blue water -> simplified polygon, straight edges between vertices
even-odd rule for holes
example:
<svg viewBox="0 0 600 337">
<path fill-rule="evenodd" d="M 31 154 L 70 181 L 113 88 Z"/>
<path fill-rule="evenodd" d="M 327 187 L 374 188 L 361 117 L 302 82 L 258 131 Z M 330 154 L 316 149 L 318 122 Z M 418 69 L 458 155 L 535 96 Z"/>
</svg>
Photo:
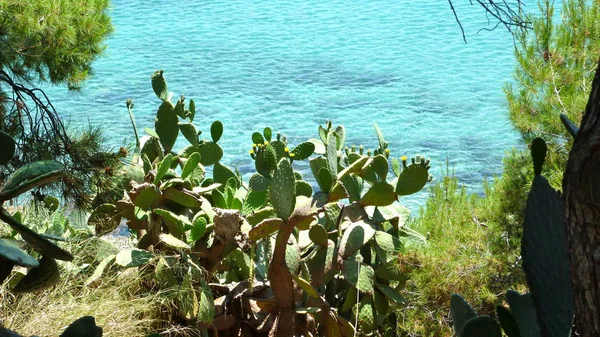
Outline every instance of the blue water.
<svg viewBox="0 0 600 337">
<path fill-rule="evenodd" d="M 162 68 L 175 99 L 182 94 L 195 100 L 199 113 L 194 121 L 197 127 L 207 132 L 212 120 L 221 120 L 226 127 L 221 143 L 225 151 L 224 163 L 238 166 L 244 174 L 251 170 L 249 154 L 251 133 L 268 126 L 287 135 L 291 145 L 317 136 L 317 126 L 329 120 L 346 125 L 348 142 L 374 149 L 377 143 L 372 123 L 378 123 L 389 143 L 393 156 L 424 154 L 431 158 L 433 176 L 439 176 L 447 158 L 459 178 L 473 191 L 481 191 L 482 180 L 501 173 L 503 152 L 518 143 L 517 135 L 509 124 L 503 86 L 511 77 L 514 68 L 513 39 L 504 29 L 476 34 L 488 24 L 483 10 L 464 1 L 454 1 L 469 40 L 465 44 L 447 2 L 439 0 L 364 1 L 342 0 L 287 0 L 275 1 L 241 0 L 213 1 L 113 0 L 111 13 L 116 32 L 108 39 L 106 54 L 94 63 L 95 72 L 80 94 L 72 94 L 62 87 L 49 88 L 48 92 L 56 107 L 71 125 L 103 123 L 112 145 L 132 144 L 133 136 L 125 105 L 126 98 L 134 99 L 137 123 L 140 128 L 152 127 L 158 101 L 150 87 L 150 74 Z M 413 207 L 422 203 L 427 194 L 423 192 L 404 201 Z"/>
</svg>

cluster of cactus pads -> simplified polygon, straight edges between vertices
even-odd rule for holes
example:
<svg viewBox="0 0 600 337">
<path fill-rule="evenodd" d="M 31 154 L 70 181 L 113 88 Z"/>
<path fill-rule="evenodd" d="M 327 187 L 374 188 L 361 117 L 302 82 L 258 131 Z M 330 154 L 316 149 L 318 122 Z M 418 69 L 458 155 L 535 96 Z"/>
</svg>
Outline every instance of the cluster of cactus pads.
<svg viewBox="0 0 600 337">
<path fill-rule="evenodd" d="M 12 228 L 13 232 L 19 235 L 22 240 L 0 239 L 0 284 L 10 277 L 14 267 L 28 268 L 25 277 L 18 278 L 24 274 L 19 273 L 10 279 L 13 292 L 20 293 L 41 290 L 56 283 L 59 278 L 59 270 L 56 260 L 69 261 L 73 260 L 73 256 L 67 251 L 57 245 L 52 241 L 60 239 L 46 235 L 39 234 L 22 224 L 18 215 L 12 216 L 5 207 L 4 203 L 30 190 L 44 186 L 64 176 L 65 172 L 63 167 L 60 163 L 52 161 L 39 161 L 21 167 L 11 174 L 0 192 L 0 220 Z M 0 165 L 6 165 L 15 154 L 15 140 L 5 132 L 0 129 Z M 36 258 L 27 252 L 35 252 Z"/>
<path fill-rule="evenodd" d="M 478 316 L 468 303 L 459 295 L 453 294 L 451 300 L 451 311 L 455 331 L 458 337 L 502 337 L 502 330 L 509 337 L 570 337 L 571 333 L 574 309 L 566 242 L 566 227 L 564 221 L 564 206 L 559 193 L 553 189 L 541 174 L 546 154 L 546 143 L 538 137 L 531 143 L 531 149 L 535 175 L 526 205 L 521 251 L 523 266 L 530 292 L 522 295 L 514 291 L 507 291 L 506 300 L 510 307 L 497 306 L 497 320 L 487 315 Z"/>
<path fill-rule="evenodd" d="M 158 71 L 152 77 L 152 86 L 161 103 L 157 111 L 155 129 L 146 129 L 146 141 L 140 141 L 131 168 L 122 177 L 130 180 L 121 200 L 98 207 L 88 220 L 100 234 L 112 230 L 124 219 L 137 238 L 137 247 L 110 255 L 100 262 L 88 284 L 98 281 L 106 268 L 139 267 L 154 286 L 167 292 L 177 308 L 177 318 L 202 330 L 205 336 L 292 336 L 352 336 L 356 333 L 395 336 L 395 328 L 380 332 L 380 327 L 386 319 L 394 320 L 389 307 L 405 302 L 401 293 L 407 277 L 397 267 L 398 256 L 405 251 L 407 243 L 420 244 L 426 239 L 404 226 L 409 210 L 397 203 L 399 197 L 417 192 L 430 180 L 428 160 L 418 157 L 408 164 L 406 158 L 390 160 L 388 144 L 376 126 L 379 147 L 372 154 L 345 147 L 345 129 L 341 126 L 333 127 L 331 123 L 319 128 L 320 137 L 292 146 L 284 135 L 274 134 L 270 128 L 252 134 L 250 155 L 257 171 L 245 183 L 237 169 L 231 169 L 220 162 L 223 152 L 218 142 L 223 132 L 223 125 L 217 121 L 210 126 L 210 140 L 201 139 L 202 132 L 194 127 L 195 107 L 193 100 L 186 106 L 183 96 L 173 105 L 162 72 Z M 295 162 L 309 160 L 309 166 L 321 191 L 316 191 L 294 168 Z M 173 149 L 180 130 L 189 144 L 176 153 Z M 133 122 L 132 101 L 127 103 Z M 396 175 L 391 181 L 387 181 L 389 171 Z"/>
</svg>

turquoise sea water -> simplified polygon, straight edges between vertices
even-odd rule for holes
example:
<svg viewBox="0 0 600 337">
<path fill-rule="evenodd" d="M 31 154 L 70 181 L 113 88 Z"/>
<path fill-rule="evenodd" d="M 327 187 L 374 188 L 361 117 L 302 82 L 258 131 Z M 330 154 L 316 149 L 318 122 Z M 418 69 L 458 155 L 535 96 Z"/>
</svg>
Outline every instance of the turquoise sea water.
<svg viewBox="0 0 600 337">
<path fill-rule="evenodd" d="M 287 135 L 291 145 L 317 136 L 317 126 L 328 120 L 346 125 L 348 142 L 374 149 L 377 143 L 373 127 L 375 121 L 382 129 L 394 156 L 424 154 L 431 158 L 433 175 L 439 177 L 447 159 L 459 178 L 474 191 L 480 191 L 482 180 L 501 173 L 503 152 L 518 143 L 518 137 L 508 122 L 507 109 L 502 87 L 510 79 L 514 68 L 513 39 L 504 29 L 475 34 L 488 24 L 483 10 L 464 1 L 455 2 L 469 41 L 465 44 L 447 2 L 439 0 L 366 1 L 344 0 L 288 0 L 274 1 L 242 0 L 213 1 L 113 0 L 111 13 L 116 32 L 108 39 L 106 54 L 94 63 L 95 72 L 80 94 L 72 94 L 60 86 L 46 90 L 56 107 L 71 125 L 102 123 L 109 139 L 115 147 L 134 140 L 125 106 L 126 98 L 134 99 L 138 128 L 152 127 L 158 101 L 150 87 L 150 75 L 157 69 L 164 69 L 170 91 L 194 99 L 199 111 L 194 124 L 207 132 L 212 120 L 221 120 L 226 128 L 221 143 L 225 151 L 224 163 L 238 166 L 243 174 L 251 171 L 249 154 L 251 133 L 268 126 Z M 404 200 L 413 207 L 423 202 L 426 192 Z"/>
</svg>

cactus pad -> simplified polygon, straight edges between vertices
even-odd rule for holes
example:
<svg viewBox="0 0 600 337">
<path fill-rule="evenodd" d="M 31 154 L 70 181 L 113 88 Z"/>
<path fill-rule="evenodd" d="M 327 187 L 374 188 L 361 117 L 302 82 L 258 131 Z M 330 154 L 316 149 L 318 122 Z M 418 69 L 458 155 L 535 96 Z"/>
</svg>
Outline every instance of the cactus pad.
<svg viewBox="0 0 600 337">
<path fill-rule="evenodd" d="M 496 309 L 497 316 L 501 326 L 507 336 L 508 337 L 522 337 L 517 323 L 515 319 L 509 310 L 503 306 L 499 305 Z"/>
<path fill-rule="evenodd" d="M 406 303 L 406 299 L 397 291 L 393 288 L 387 285 L 380 283 L 376 283 L 376 288 L 380 291 L 389 299 L 394 301 L 399 304 L 404 304 Z"/>
<path fill-rule="evenodd" d="M 205 166 L 209 166 L 215 164 L 221 159 L 223 155 L 223 151 L 219 145 L 213 142 L 203 142 L 198 149 L 198 151 L 200 154 L 200 163 Z"/>
<path fill-rule="evenodd" d="M 496 320 L 489 316 L 483 315 L 471 319 L 465 324 L 462 335 L 461 337 L 502 337 L 502 332 Z"/>
<path fill-rule="evenodd" d="M 223 126 L 222 122 L 218 121 L 214 121 L 211 125 L 210 131 L 213 142 L 217 143 L 220 139 L 223 133 Z"/>
<path fill-rule="evenodd" d="M 59 176 L 63 174 L 64 168 L 62 164 L 54 161 L 39 161 L 27 164 L 21 167 L 11 174 L 3 188 L 3 194 L 18 188 L 20 189 L 30 185 L 30 189 L 38 186 L 33 183 L 36 181 L 42 176 Z"/>
<path fill-rule="evenodd" d="M 161 70 L 156 70 L 151 77 L 152 87 L 157 97 L 165 102 L 168 98 L 168 90 L 166 81 L 163 75 L 163 71 Z"/>
<path fill-rule="evenodd" d="M 262 239 L 266 238 L 270 235 L 276 232 L 281 226 L 285 222 L 281 219 L 277 218 L 270 218 L 262 221 L 255 226 L 251 229 L 248 235 L 250 239 L 255 242 Z"/>
<path fill-rule="evenodd" d="M 60 275 L 58 266 L 55 259 L 44 256 L 38 261 L 39 265 L 29 270 L 26 276 L 22 278 L 13 290 L 16 293 L 32 292 L 44 289 L 53 285 L 60 279 Z"/>
<path fill-rule="evenodd" d="M 398 198 L 394 190 L 394 187 L 385 181 L 381 181 L 372 185 L 365 195 L 360 199 L 359 204 L 364 207 L 365 206 L 387 206 L 392 204 Z"/>
<path fill-rule="evenodd" d="M 554 337 L 568 336 L 571 330 L 574 310 L 573 305 L 573 297 L 567 251 L 566 228 L 564 221 L 564 206 L 560 195 L 552 188 L 544 177 L 538 175 L 534 178 L 532 187 L 527 200 L 524 219 L 521 253 L 523 257 L 523 266 L 536 310 L 540 328 L 543 336 Z"/>
<path fill-rule="evenodd" d="M 306 260 L 306 264 L 311 276 L 311 285 L 318 287 L 327 283 L 335 275 L 335 263 L 334 259 L 335 251 L 335 243 L 329 239 L 326 247 L 318 247 L 314 254 L 310 255 Z"/>
<path fill-rule="evenodd" d="M 421 190 L 425 185 L 429 179 L 428 168 L 426 165 L 421 164 L 417 163 L 418 164 L 411 164 L 401 172 L 398 178 L 396 188 L 396 193 L 401 196 L 413 194 Z"/>
<path fill-rule="evenodd" d="M 155 121 L 155 130 L 159 138 L 164 150 L 164 153 L 169 153 L 172 149 L 176 141 L 179 131 L 178 122 L 178 117 L 175 112 L 172 103 L 168 101 L 165 101 L 159 106 Z"/>
<path fill-rule="evenodd" d="M 93 337 L 101 337 L 103 332 L 102 328 L 97 326 L 94 317 L 90 316 L 85 316 L 78 319 L 68 326 L 64 331 L 59 337 L 78 337 L 82 336 Z"/>
<path fill-rule="evenodd" d="M 312 226 L 309 231 L 309 237 L 311 241 L 320 246 L 326 248 L 328 244 L 328 239 L 327 232 L 323 226 L 317 224 L 313 226 Z"/>
<path fill-rule="evenodd" d="M 353 223 L 345 230 L 340 242 L 339 253 L 342 259 L 346 259 L 352 255 L 365 245 L 374 235 L 375 231 L 371 225 L 363 221 L 359 221 Z"/>
<path fill-rule="evenodd" d="M 137 267 L 147 264 L 153 257 L 153 254 L 145 250 L 133 248 L 134 249 L 128 249 L 122 250 L 116 255 L 115 259 L 115 263 L 118 265 L 126 268 Z"/>
<path fill-rule="evenodd" d="M 195 147 L 199 145 L 198 140 L 198 132 L 196 128 L 192 123 L 188 123 L 180 122 L 178 125 L 181 132 L 191 145 Z"/>
<path fill-rule="evenodd" d="M 344 277 L 349 283 L 358 289 L 363 293 L 372 294 L 374 290 L 374 271 L 372 267 L 366 264 L 358 262 L 362 256 L 358 253 L 356 253 L 347 259 L 343 261 L 343 265 L 342 270 Z M 357 261 L 357 257 L 359 257 L 358 261 Z"/>
<path fill-rule="evenodd" d="M 271 202 L 279 218 L 283 219 L 286 221 L 293 212 L 295 201 L 295 179 L 293 170 L 289 161 L 284 158 L 279 163 L 270 185 L 270 196 Z"/>
<path fill-rule="evenodd" d="M 10 261 L 12 264 L 25 267 L 34 267 L 38 266 L 38 261 L 28 254 L 26 253 L 10 240 L 4 239 L 0 239 L 0 255 L 2 258 L 2 260 Z"/>
<path fill-rule="evenodd" d="M 309 142 L 304 142 L 295 147 L 290 153 L 290 155 L 293 155 L 292 159 L 297 160 L 303 160 L 309 158 L 313 153 L 315 149 L 315 145 L 313 143 Z"/>
<path fill-rule="evenodd" d="M 461 296 L 457 294 L 452 294 L 450 303 L 451 311 L 451 315 L 453 323 L 454 330 L 457 336 L 458 337 L 466 337 L 463 333 L 466 324 L 470 320 L 478 316 L 477 314 L 465 299 Z"/>
<path fill-rule="evenodd" d="M 506 299 L 510 307 L 510 311 L 518 325 L 520 333 L 520 337 L 540 337 L 540 330 L 537 321 L 537 316 L 533 301 L 530 292 L 522 295 L 515 291 L 510 290 L 506 292 Z"/>
<path fill-rule="evenodd" d="M 541 174 L 541 173 L 546 155 L 547 151 L 547 146 L 544 140 L 540 138 L 536 138 L 532 141 L 531 148 L 531 154 L 533 162 L 534 169 L 534 173 L 536 176 Z"/>
</svg>

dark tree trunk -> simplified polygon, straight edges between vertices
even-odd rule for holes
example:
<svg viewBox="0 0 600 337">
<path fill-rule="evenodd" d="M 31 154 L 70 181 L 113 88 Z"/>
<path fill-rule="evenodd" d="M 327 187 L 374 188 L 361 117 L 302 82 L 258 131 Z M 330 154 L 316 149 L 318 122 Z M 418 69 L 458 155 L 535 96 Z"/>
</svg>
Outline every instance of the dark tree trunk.
<svg viewBox="0 0 600 337">
<path fill-rule="evenodd" d="M 600 336 L 600 67 L 597 68 L 589 99 L 583 119 L 568 160 L 563 182 L 567 236 L 575 310 L 575 327 L 580 336 L 587 337 Z"/>
</svg>

